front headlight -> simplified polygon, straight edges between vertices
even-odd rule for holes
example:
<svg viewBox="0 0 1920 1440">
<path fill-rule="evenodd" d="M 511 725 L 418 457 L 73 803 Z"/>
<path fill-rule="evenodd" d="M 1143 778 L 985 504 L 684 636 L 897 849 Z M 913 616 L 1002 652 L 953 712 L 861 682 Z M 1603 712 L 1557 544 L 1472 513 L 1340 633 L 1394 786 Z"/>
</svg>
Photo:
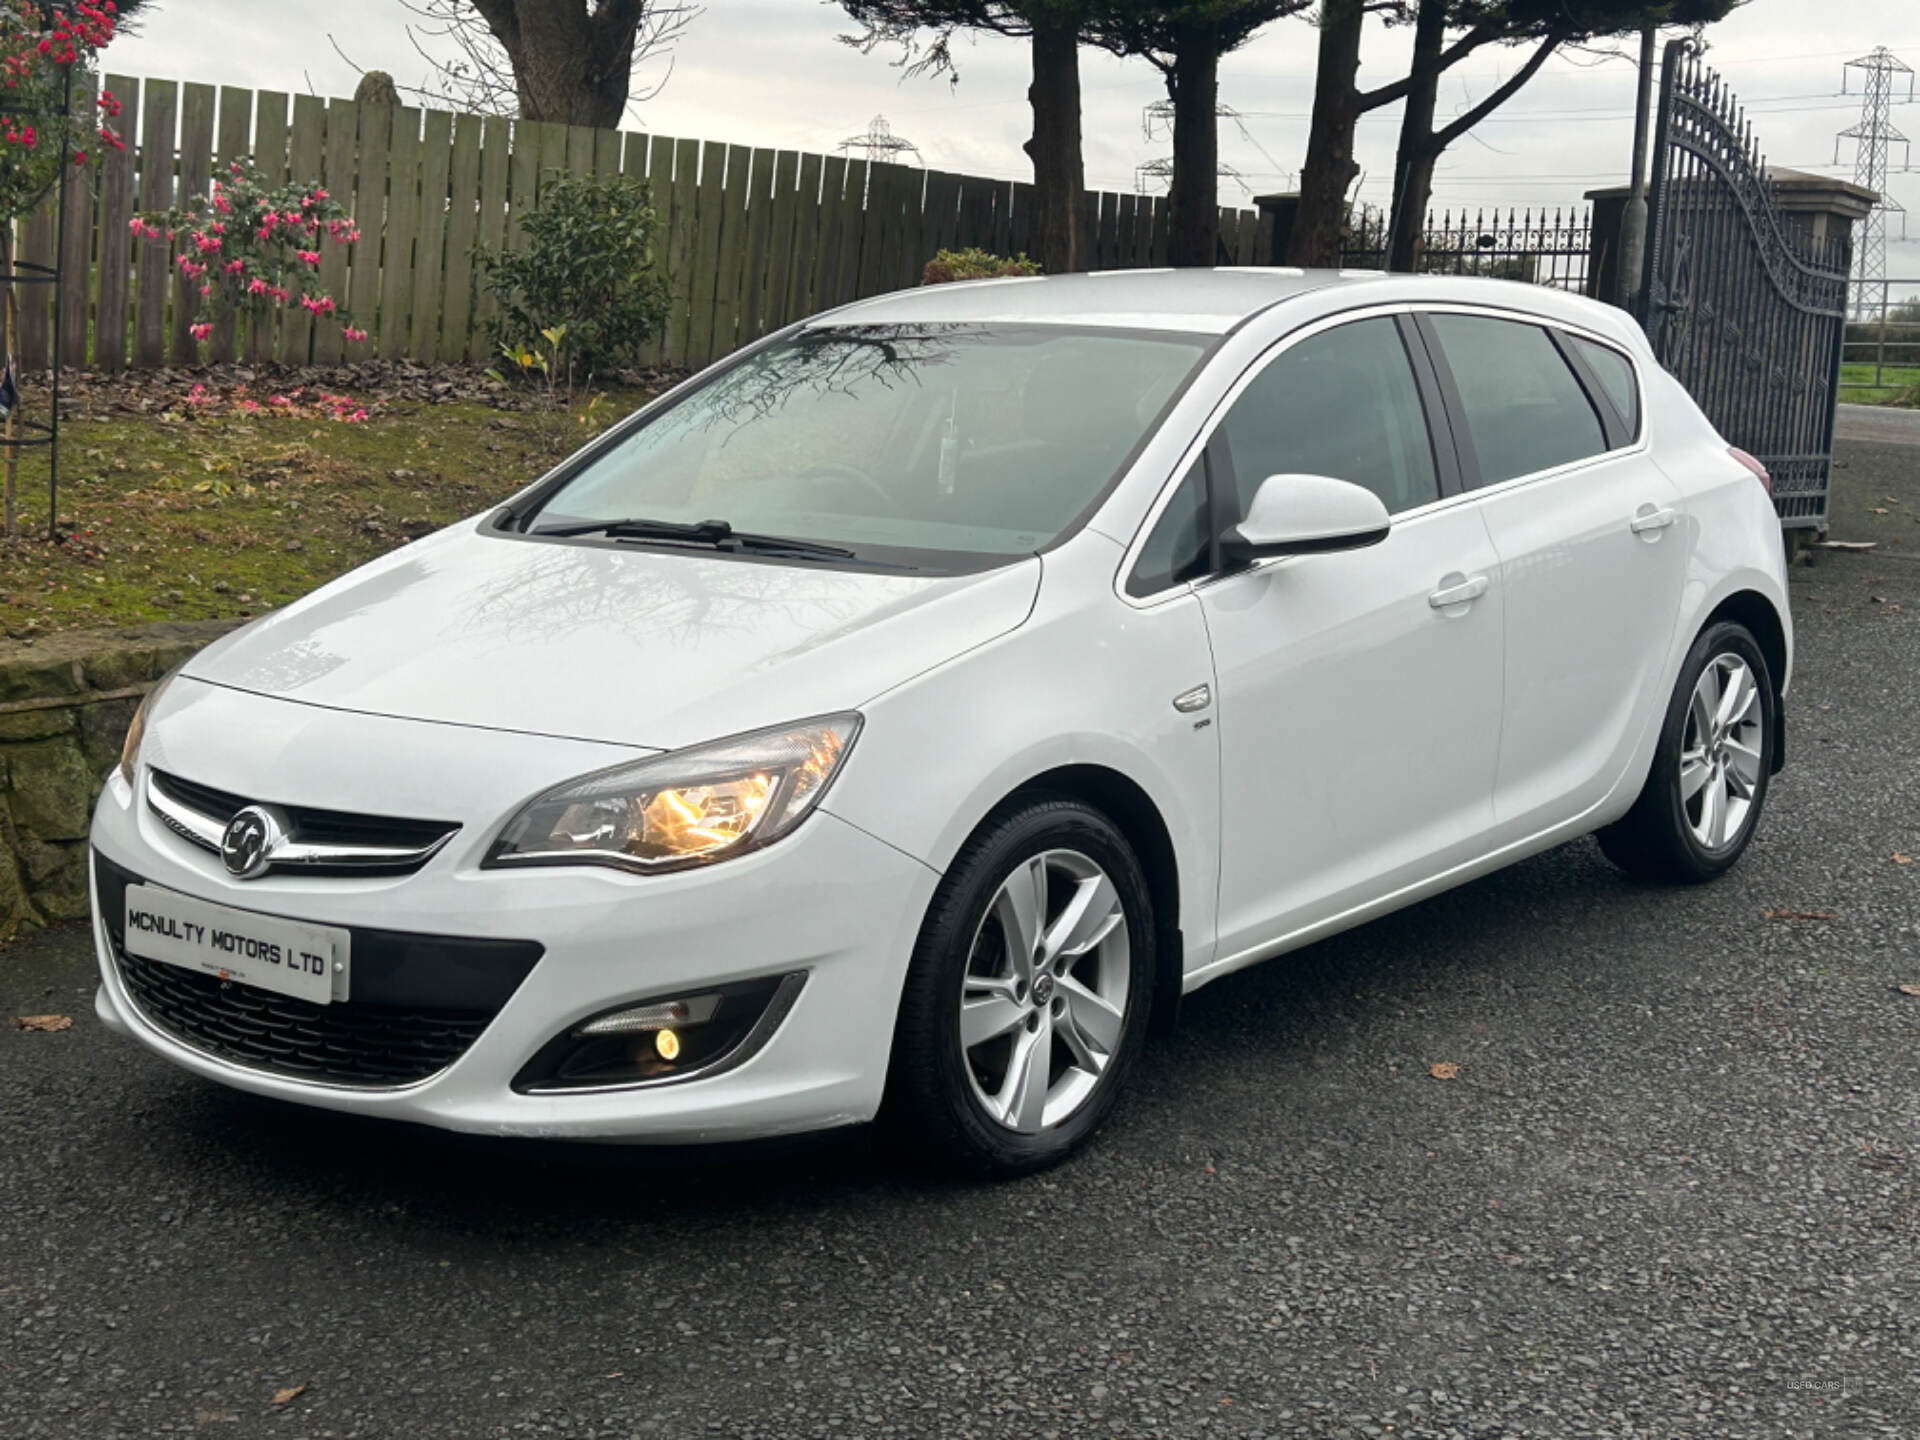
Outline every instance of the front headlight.
<svg viewBox="0 0 1920 1440">
<path fill-rule="evenodd" d="M 793 829 L 820 800 L 859 733 L 862 717 L 850 712 L 769 729 L 677 751 L 580 777 L 531 800 L 508 824 L 483 863 L 488 867 L 553 864 L 601 864 L 643 873 L 656 873 L 714 862 L 767 845 Z"/>
<path fill-rule="evenodd" d="M 143 742 L 148 716 L 157 705 L 164 691 L 182 667 L 177 666 L 160 678 L 142 699 L 133 717 L 124 740 L 119 763 L 120 773 L 130 786 L 134 781 L 140 750 Z"/>
</svg>

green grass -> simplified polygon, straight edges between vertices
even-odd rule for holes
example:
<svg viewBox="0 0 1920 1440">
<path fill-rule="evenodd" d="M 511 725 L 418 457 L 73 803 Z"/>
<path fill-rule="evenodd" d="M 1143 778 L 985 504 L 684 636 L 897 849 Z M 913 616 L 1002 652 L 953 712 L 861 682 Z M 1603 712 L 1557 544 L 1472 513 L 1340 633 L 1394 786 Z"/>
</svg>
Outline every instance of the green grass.
<svg viewBox="0 0 1920 1440">
<path fill-rule="evenodd" d="M 500 409 L 482 401 L 369 403 L 369 419 L 356 424 L 270 407 L 246 416 L 225 403 L 201 409 L 180 405 L 136 415 L 102 404 L 63 420 L 60 517 L 71 538 L 57 546 L 46 541 L 46 463 L 40 452 L 24 451 L 18 482 L 22 539 L 0 542 L 0 632 L 16 637 L 59 629 L 251 615 L 279 605 L 434 528 L 487 509 L 647 398 L 641 392 L 614 392 L 595 405 L 547 413 Z"/>
<path fill-rule="evenodd" d="M 1874 386 L 1875 367 L 1870 363 L 1843 363 L 1841 377 L 1840 400 L 1845 403 L 1873 404 L 1896 403 L 1920 405 L 1920 367 L 1888 365 L 1881 370 L 1879 387 Z"/>
</svg>

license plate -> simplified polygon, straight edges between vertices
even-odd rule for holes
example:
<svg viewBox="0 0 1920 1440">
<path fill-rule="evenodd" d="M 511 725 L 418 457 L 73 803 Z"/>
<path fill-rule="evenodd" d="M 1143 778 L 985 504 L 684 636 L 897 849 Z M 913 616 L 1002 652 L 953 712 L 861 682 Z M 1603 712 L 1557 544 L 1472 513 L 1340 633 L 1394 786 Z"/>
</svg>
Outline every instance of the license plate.
<svg viewBox="0 0 1920 1440">
<path fill-rule="evenodd" d="M 125 948 L 133 955 L 323 1005 L 348 997 L 350 933 L 345 929 L 313 925 L 231 908 L 149 885 L 128 885 L 125 894 Z"/>
</svg>

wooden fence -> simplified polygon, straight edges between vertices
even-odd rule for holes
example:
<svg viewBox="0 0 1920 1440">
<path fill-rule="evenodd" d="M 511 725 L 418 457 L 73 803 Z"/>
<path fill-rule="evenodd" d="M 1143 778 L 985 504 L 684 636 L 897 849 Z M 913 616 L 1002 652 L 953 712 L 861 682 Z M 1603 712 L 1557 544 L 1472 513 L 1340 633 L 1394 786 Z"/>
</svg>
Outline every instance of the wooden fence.
<svg viewBox="0 0 1920 1440">
<path fill-rule="evenodd" d="M 557 173 L 621 173 L 648 179 L 658 219 L 656 262 L 669 285 L 669 321 L 647 359 L 696 368 L 791 321 L 847 301 L 913 285 L 937 249 L 977 246 L 1002 254 L 1031 250 L 1031 186 L 860 159 L 230 88 L 108 75 L 105 84 L 125 105 L 120 124 L 128 145 L 70 186 L 63 228 L 51 207 L 21 226 L 19 256 L 29 262 L 62 261 L 60 323 L 63 363 L 109 370 L 234 359 L 326 364 L 376 357 L 432 362 L 489 360 L 496 355 L 491 307 L 475 272 L 475 248 L 515 247 L 542 185 Z M 133 240 L 129 220 L 206 189 L 216 167 L 251 154 L 269 183 L 319 181 L 356 218 L 362 237 L 354 246 L 324 246 L 323 280 L 370 338 L 348 343 L 339 322 L 288 309 L 261 324 L 225 322 L 204 347 L 189 334 L 195 297 L 162 243 Z M 1165 264 L 1168 214 L 1163 198 L 1088 191 L 1085 199 L 1098 269 Z M 53 324 L 50 286 L 22 286 L 16 353 L 27 370 L 48 364 Z M 1255 211 L 1222 209 L 1222 257 L 1253 264 L 1260 225 Z"/>
</svg>

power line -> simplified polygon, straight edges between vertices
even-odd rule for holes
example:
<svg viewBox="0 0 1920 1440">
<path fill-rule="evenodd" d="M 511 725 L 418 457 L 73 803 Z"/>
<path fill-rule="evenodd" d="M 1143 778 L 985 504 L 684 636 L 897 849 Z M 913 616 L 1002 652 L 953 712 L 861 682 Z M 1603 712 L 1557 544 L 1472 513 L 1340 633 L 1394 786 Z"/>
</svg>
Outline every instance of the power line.
<svg viewBox="0 0 1920 1440">
<path fill-rule="evenodd" d="M 1586 124 L 1602 120 L 1630 120 L 1635 116 L 1632 110 L 1597 108 L 1590 110 L 1517 110 L 1485 117 L 1479 124 L 1548 124 L 1571 123 Z M 1832 103 L 1817 105 L 1797 105 L 1760 108 L 1761 102 L 1743 105 L 1743 110 L 1750 115 L 1782 115 L 1853 109 L 1850 103 L 1836 99 Z M 1245 110 L 1239 113 L 1249 118 L 1297 120 L 1311 119 L 1311 111 L 1283 112 Z M 1359 116 L 1360 122 L 1400 124 L 1400 117 L 1384 108 Z"/>
</svg>

